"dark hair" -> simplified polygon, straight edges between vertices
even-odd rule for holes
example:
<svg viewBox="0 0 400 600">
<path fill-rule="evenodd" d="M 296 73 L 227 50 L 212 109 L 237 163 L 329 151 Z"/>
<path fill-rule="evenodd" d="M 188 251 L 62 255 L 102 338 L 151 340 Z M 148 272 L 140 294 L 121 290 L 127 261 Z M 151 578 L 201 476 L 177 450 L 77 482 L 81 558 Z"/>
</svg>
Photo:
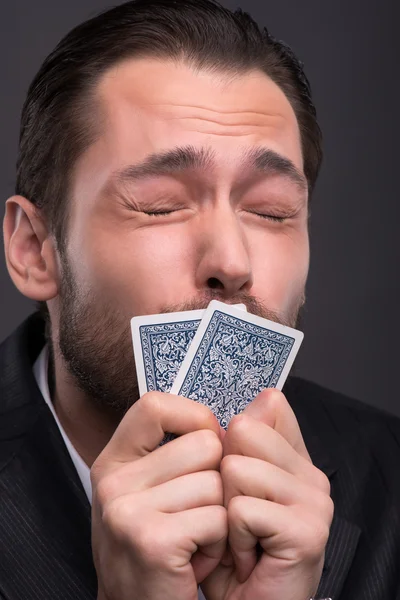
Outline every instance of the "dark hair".
<svg viewBox="0 0 400 600">
<path fill-rule="evenodd" d="M 294 110 L 300 130 L 305 173 L 311 193 L 316 180 L 322 159 L 321 135 L 311 97 L 310 87 L 301 64 L 288 46 L 272 37 L 265 27 L 262 31 L 253 19 L 240 9 L 232 13 L 213 0 L 133 0 L 105 12 L 78 26 L 65 36 L 44 62 L 29 88 L 22 112 L 16 186 L 16 193 L 27 197 L 41 212 L 62 251 L 65 240 L 68 218 L 67 201 L 74 164 L 86 148 L 94 141 L 100 130 L 100 121 L 93 116 L 96 87 L 100 77 L 118 62 L 131 57 L 154 57 L 184 61 L 197 68 L 239 74 L 255 69 L 262 70 L 282 89 Z"/>
</svg>

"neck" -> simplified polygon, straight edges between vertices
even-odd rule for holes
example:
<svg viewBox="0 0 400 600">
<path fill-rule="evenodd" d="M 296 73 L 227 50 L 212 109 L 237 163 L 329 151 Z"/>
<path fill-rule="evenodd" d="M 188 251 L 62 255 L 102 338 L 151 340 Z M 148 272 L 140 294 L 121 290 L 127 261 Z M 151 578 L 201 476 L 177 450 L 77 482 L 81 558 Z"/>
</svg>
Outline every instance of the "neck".
<svg viewBox="0 0 400 600">
<path fill-rule="evenodd" d="M 118 420 L 103 411 L 89 398 L 78 387 L 69 373 L 61 356 L 56 352 L 49 362 L 49 378 L 53 382 L 50 385 L 52 401 L 57 415 L 69 439 L 83 460 L 90 468 L 111 438 L 118 424 Z"/>
</svg>

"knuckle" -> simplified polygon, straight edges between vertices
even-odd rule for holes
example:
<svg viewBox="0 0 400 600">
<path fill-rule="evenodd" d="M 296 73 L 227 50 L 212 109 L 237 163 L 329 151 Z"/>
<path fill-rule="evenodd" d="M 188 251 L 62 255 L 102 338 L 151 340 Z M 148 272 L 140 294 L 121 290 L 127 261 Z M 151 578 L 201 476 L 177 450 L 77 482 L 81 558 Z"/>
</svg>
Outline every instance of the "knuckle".
<svg viewBox="0 0 400 600">
<path fill-rule="evenodd" d="M 143 410 L 147 414 L 153 419 L 159 416 L 161 411 L 160 404 L 161 400 L 160 393 L 152 391 L 146 393 L 136 402 L 136 406 L 138 410 Z"/>
<path fill-rule="evenodd" d="M 149 567 L 161 567 L 165 562 L 166 557 L 171 550 L 171 532 L 168 534 L 153 514 L 148 513 L 129 502 L 125 498 L 121 497 L 108 503 L 103 512 L 102 519 L 103 526 L 108 535 L 118 545 L 129 549 L 140 563 Z"/>
<path fill-rule="evenodd" d="M 227 509 L 223 506 L 219 505 L 214 507 L 215 514 L 216 518 L 216 522 L 219 523 L 219 528 L 218 528 L 222 535 L 223 536 L 227 536 L 228 532 L 228 514 Z"/>
<path fill-rule="evenodd" d="M 268 402 L 276 404 L 276 405 L 284 403 L 287 403 L 287 400 L 285 396 L 282 391 L 278 390 L 275 388 L 269 388 L 268 391 Z"/>
<path fill-rule="evenodd" d="M 320 514 L 322 518 L 327 520 L 330 523 L 333 517 L 334 506 L 332 500 L 330 496 L 321 491 L 313 492 L 313 504 L 315 507 L 315 514 Z"/>
<path fill-rule="evenodd" d="M 209 429 L 202 429 L 197 432 L 196 435 L 197 440 L 201 448 L 203 455 L 206 460 L 210 460 L 219 464 L 221 460 L 222 456 L 222 445 L 221 441 L 218 436 L 215 432 Z"/>
<path fill-rule="evenodd" d="M 90 469 L 90 476 L 91 482 L 93 487 L 97 486 L 100 481 L 106 476 L 110 473 L 111 467 L 111 462 L 107 452 L 107 446 L 106 446 L 93 463 Z"/>
<path fill-rule="evenodd" d="M 223 485 L 220 473 L 214 470 L 212 470 L 207 472 L 207 483 L 211 490 L 211 496 L 214 501 L 215 505 L 223 504 Z"/>
<path fill-rule="evenodd" d="M 268 422 L 271 422 L 271 418 L 273 417 L 273 421 L 277 420 L 278 415 L 282 413 L 282 410 L 285 414 L 289 406 L 288 402 L 285 396 L 281 391 L 274 388 L 268 388 L 265 392 L 261 392 L 260 396 L 264 396 L 263 411 L 266 411 L 265 416 L 269 415 Z"/>
<path fill-rule="evenodd" d="M 123 496 L 112 500 L 105 505 L 102 514 L 102 522 L 105 529 L 114 539 L 121 543 L 125 543 L 132 535 L 133 524 L 136 522 L 135 511 L 131 503 L 127 502 Z"/>
<path fill-rule="evenodd" d="M 321 470 L 316 467 L 314 467 L 313 476 L 314 481 L 314 485 L 323 492 L 328 495 L 330 495 L 331 488 L 329 479 L 328 478 Z"/>
<path fill-rule="evenodd" d="M 220 472 L 222 477 L 227 480 L 236 480 L 243 469 L 241 463 L 242 463 L 240 455 L 227 455 L 222 458 L 220 468 Z"/>
<path fill-rule="evenodd" d="M 242 496 L 236 496 L 230 499 L 227 509 L 227 513 L 228 519 L 229 524 L 239 524 L 245 521 L 244 514 L 245 516 L 245 498 Z"/>
<path fill-rule="evenodd" d="M 229 424 L 228 430 L 231 437 L 241 437 L 246 435 L 251 422 L 249 417 L 242 413 L 243 414 L 236 415 L 232 418 Z"/>
<path fill-rule="evenodd" d="M 329 527 L 331 523 L 334 515 L 334 504 L 332 498 L 329 496 L 325 495 L 324 500 L 323 513 L 325 514 L 329 524 Z"/>
<path fill-rule="evenodd" d="M 219 422 L 216 417 L 212 411 L 207 405 L 200 402 L 196 402 L 189 400 L 191 406 L 197 413 L 198 418 L 204 420 L 205 423 L 210 424 L 214 424 Z M 189 399 L 185 398 L 186 402 Z"/>
<path fill-rule="evenodd" d="M 104 506 L 118 495 L 118 488 L 119 486 L 114 475 L 113 474 L 109 474 L 104 476 L 99 480 L 97 482 L 94 487 L 94 492 L 96 496 L 98 502 L 100 506 Z"/>
</svg>

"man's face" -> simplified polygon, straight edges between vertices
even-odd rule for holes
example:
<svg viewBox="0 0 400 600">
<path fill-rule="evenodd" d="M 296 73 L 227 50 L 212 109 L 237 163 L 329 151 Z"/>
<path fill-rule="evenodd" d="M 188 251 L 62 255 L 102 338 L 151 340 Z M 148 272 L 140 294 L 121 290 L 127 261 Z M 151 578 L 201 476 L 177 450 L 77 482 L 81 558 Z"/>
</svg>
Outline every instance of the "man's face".
<svg viewBox="0 0 400 600">
<path fill-rule="evenodd" d="M 295 115 L 283 92 L 263 73 L 256 71 L 232 78 L 222 73 L 197 72 L 185 65 L 149 59 L 127 61 L 109 71 L 99 84 L 102 134 L 77 163 L 73 180 L 71 207 L 62 286 L 60 292 L 60 347 L 67 365 L 81 388 L 98 401 L 122 412 L 137 398 L 129 323 L 131 316 L 205 306 L 213 296 L 228 302 L 245 302 L 251 311 L 293 326 L 302 303 L 309 262 L 307 219 L 307 197 L 299 130 Z"/>
</svg>

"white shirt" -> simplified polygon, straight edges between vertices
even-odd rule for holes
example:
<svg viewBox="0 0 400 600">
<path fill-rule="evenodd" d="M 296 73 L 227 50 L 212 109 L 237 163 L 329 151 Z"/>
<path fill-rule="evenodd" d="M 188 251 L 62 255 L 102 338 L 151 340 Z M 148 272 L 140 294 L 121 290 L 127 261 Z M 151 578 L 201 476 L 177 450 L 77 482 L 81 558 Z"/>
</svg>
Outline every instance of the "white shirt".
<svg viewBox="0 0 400 600">
<path fill-rule="evenodd" d="M 78 453 L 68 437 L 59 420 L 50 397 L 50 393 L 48 383 L 48 362 L 49 358 L 48 345 L 46 344 L 37 359 L 33 367 L 33 371 L 39 388 L 45 401 L 53 415 L 78 474 L 90 503 L 92 503 L 92 490 L 90 476 L 90 469 Z M 204 596 L 199 588 L 198 600 L 205 600 Z"/>
<path fill-rule="evenodd" d="M 46 344 L 41 352 L 34 365 L 33 370 L 38 386 L 46 403 L 49 407 L 53 415 L 78 474 L 90 503 L 92 503 L 92 490 L 90 476 L 90 469 L 75 449 L 68 437 L 56 413 L 50 397 L 48 382 L 48 362 L 49 358 L 48 345 Z"/>
</svg>

